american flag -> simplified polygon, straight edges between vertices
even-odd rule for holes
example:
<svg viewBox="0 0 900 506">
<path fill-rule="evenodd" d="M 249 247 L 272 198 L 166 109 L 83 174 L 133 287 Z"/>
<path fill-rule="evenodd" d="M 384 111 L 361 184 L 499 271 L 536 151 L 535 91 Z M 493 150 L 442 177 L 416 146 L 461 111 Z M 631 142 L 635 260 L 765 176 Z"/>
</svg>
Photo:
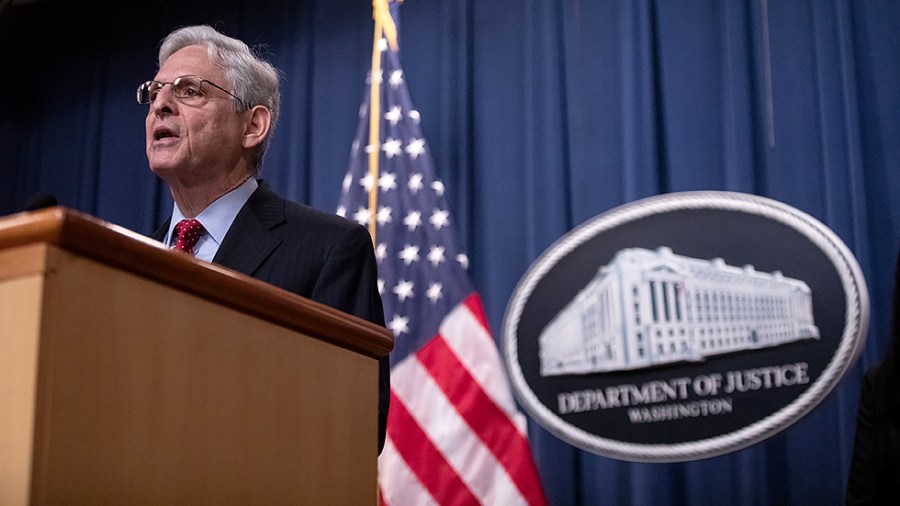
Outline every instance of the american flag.
<svg viewBox="0 0 900 506">
<path fill-rule="evenodd" d="M 546 504 L 528 444 L 524 417 L 518 412 L 478 296 L 467 274 L 469 261 L 458 240 L 440 179 L 421 129 L 419 113 L 412 104 L 395 44 L 381 35 L 393 36 L 397 9 L 393 1 L 388 15 L 386 2 L 376 0 L 376 33 L 372 72 L 367 79 L 371 90 L 360 109 L 360 121 L 337 213 L 368 226 L 373 233 L 386 321 L 396 340 L 391 357 L 391 401 L 385 447 L 379 459 L 379 494 L 383 504 L 403 506 L 425 504 Z"/>
</svg>

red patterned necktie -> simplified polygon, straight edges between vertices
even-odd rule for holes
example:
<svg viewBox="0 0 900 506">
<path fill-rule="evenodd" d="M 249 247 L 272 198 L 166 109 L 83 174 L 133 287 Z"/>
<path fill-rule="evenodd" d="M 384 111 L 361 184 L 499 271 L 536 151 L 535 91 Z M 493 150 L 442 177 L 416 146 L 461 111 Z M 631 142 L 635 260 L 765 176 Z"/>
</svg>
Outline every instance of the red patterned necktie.
<svg viewBox="0 0 900 506">
<path fill-rule="evenodd" d="M 185 219 L 176 224 L 177 240 L 172 249 L 190 254 L 194 253 L 193 249 L 204 231 L 203 225 L 197 219 Z"/>
</svg>

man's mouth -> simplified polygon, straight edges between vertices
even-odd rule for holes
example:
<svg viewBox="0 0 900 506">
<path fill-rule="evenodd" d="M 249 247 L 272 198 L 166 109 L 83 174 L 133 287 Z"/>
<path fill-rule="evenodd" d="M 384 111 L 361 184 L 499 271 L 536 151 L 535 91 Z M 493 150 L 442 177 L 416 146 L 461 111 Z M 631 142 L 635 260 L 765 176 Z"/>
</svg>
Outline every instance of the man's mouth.
<svg viewBox="0 0 900 506">
<path fill-rule="evenodd" d="M 166 139 L 175 138 L 179 137 L 173 131 L 165 127 L 157 127 L 153 133 L 153 137 L 154 141 L 158 141 Z"/>
</svg>

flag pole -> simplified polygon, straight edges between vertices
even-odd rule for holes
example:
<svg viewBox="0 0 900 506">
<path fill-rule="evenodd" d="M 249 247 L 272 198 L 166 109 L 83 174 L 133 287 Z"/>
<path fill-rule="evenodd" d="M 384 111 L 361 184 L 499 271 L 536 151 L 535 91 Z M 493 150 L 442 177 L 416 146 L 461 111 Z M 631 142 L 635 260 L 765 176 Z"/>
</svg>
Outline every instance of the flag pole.
<svg viewBox="0 0 900 506">
<path fill-rule="evenodd" d="M 373 18 L 375 23 L 370 80 L 369 150 L 368 148 L 369 174 L 372 183 L 368 195 L 368 208 L 369 212 L 368 227 L 374 245 L 376 237 L 376 225 L 378 181 L 379 175 L 379 159 L 381 147 L 380 139 L 381 99 L 382 66 L 381 68 L 382 37 L 386 38 L 392 50 L 397 51 L 396 28 L 390 13 L 387 0 L 373 0 Z"/>
</svg>

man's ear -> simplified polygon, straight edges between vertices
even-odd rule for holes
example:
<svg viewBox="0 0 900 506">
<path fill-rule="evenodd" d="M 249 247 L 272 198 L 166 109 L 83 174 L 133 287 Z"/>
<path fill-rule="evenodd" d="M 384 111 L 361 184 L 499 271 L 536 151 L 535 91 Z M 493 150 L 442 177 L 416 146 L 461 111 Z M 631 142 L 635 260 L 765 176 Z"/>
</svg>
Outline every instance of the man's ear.
<svg viewBox="0 0 900 506">
<path fill-rule="evenodd" d="M 271 114 L 268 108 L 261 105 L 256 105 L 247 112 L 248 117 L 242 143 L 244 148 L 249 149 L 259 146 L 265 140 L 271 125 Z"/>
</svg>

